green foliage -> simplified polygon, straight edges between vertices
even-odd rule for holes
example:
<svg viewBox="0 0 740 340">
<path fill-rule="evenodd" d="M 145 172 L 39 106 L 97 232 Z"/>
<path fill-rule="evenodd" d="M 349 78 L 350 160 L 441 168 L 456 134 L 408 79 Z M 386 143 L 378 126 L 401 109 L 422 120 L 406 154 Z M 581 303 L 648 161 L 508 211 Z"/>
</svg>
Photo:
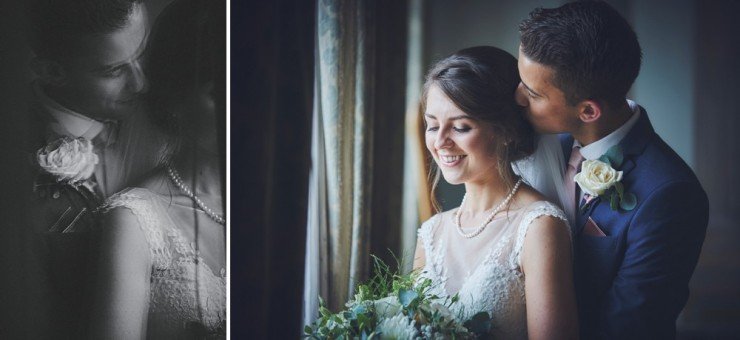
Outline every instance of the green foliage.
<svg viewBox="0 0 740 340">
<path fill-rule="evenodd" d="M 606 153 L 598 159 L 601 160 L 608 164 L 612 167 L 616 169 L 620 167 L 623 163 L 624 157 L 622 149 L 620 145 L 615 145 L 608 149 Z M 606 161 L 603 160 L 605 157 Z"/>
<path fill-rule="evenodd" d="M 635 195 L 632 193 L 625 193 L 621 201 L 620 202 L 620 206 L 623 210 L 628 211 L 634 209 L 637 203 L 637 199 Z"/>
<path fill-rule="evenodd" d="M 637 202 L 635 194 L 624 192 L 624 185 L 620 182 L 616 182 L 605 194 L 610 203 L 610 208 L 615 211 L 621 208 L 622 210 L 629 211 L 635 208 Z M 620 145 L 615 145 L 608 149 L 606 153 L 599 158 L 599 160 L 610 165 L 612 168 L 616 169 L 620 168 L 623 163 L 624 159 L 623 151 Z M 585 204 L 582 210 L 586 208 Z"/>
<path fill-rule="evenodd" d="M 372 255 L 374 270 L 370 279 L 357 287 L 354 298 L 346 304 L 346 309 L 334 314 L 325 307 L 325 301 L 319 297 L 319 316 L 313 325 L 305 326 L 303 337 L 313 339 L 380 339 L 381 335 L 376 329 L 384 318 L 382 309 L 376 310 L 376 303 L 382 299 L 396 301 L 399 313 L 414 321 L 415 326 L 420 335 L 429 334 L 441 335 L 445 338 L 454 339 L 474 339 L 489 333 L 492 320 L 487 312 L 476 313 L 473 318 L 462 324 L 453 317 L 449 308 L 460 300 L 457 295 L 443 299 L 429 292 L 433 282 L 427 278 L 421 278 L 418 270 L 404 276 L 394 271 L 378 257 Z"/>
</svg>

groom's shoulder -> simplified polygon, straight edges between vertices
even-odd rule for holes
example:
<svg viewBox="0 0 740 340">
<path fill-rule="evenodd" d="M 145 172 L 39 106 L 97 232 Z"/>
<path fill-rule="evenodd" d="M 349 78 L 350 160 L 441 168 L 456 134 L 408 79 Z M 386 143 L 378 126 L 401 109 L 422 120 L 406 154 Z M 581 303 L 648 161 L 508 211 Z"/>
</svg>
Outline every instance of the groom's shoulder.
<svg viewBox="0 0 740 340">
<path fill-rule="evenodd" d="M 706 194 L 699 180 L 694 172 L 681 156 L 655 133 L 642 153 L 634 159 L 635 165 L 634 169 L 624 179 L 631 181 L 634 192 L 639 196 L 647 198 L 651 197 L 662 200 L 679 200 L 685 198 L 680 196 L 688 195 L 696 200 L 707 201 Z M 667 193 L 663 195 L 659 193 Z"/>
<path fill-rule="evenodd" d="M 665 181 L 698 182 L 696 175 L 691 168 L 682 157 L 659 136 L 656 133 L 647 144 L 643 153 L 637 157 L 637 166 L 636 170 L 644 170 L 636 172 L 655 175 L 649 177 L 660 177 Z"/>
</svg>

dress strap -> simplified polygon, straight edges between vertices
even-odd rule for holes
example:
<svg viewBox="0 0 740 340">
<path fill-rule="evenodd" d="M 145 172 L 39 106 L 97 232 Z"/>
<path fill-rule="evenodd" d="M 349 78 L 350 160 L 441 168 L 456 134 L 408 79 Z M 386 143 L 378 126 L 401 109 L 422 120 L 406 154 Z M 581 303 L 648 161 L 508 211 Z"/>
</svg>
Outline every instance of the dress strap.
<svg viewBox="0 0 740 340">
<path fill-rule="evenodd" d="M 526 234 L 531 223 L 536 219 L 542 216 L 550 216 L 561 220 L 564 227 L 568 227 L 569 231 L 567 235 L 571 235 L 569 225 L 566 217 L 563 211 L 554 204 L 548 201 L 539 201 L 532 204 L 533 208 L 526 212 L 517 230 L 517 235 L 513 250 L 509 260 L 511 268 L 514 269 L 519 270 L 521 264 L 521 260 L 520 256 Z"/>
<path fill-rule="evenodd" d="M 120 192 L 108 198 L 102 208 L 102 212 L 106 213 L 115 208 L 121 207 L 127 209 L 133 213 L 137 220 L 139 227 L 143 232 L 148 243 L 153 267 L 162 269 L 169 267 L 173 258 L 169 241 L 166 234 L 161 225 L 154 209 L 154 198 L 148 190 L 140 188 L 132 188 Z"/>
</svg>

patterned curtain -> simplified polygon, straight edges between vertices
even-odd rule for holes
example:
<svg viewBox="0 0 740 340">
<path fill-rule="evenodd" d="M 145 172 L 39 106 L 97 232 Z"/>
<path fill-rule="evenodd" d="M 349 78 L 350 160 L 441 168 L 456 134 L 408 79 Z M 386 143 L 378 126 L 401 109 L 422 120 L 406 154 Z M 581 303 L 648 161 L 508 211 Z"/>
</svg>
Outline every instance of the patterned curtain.
<svg viewBox="0 0 740 340">
<path fill-rule="evenodd" d="M 370 254 L 400 250 L 401 195 L 403 175 L 403 102 L 405 91 L 406 1 L 334 0 L 319 0 L 318 4 L 314 110 L 315 115 L 312 148 L 312 166 L 310 178 L 304 316 L 306 324 L 316 318 L 317 295 L 323 296 L 331 310 L 339 310 L 352 294 L 357 284 L 366 278 L 370 270 Z"/>
<path fill-rule="evenodd" d="M 321 0 L 318 7 L 317 97 L 317 122 L 323 136 L 323 143 L 317 146 L 324 155 L 323 169 L 326 177 L 326 195 L 322 198 L 326 200 L 326 222 L 322 223 L 320 229 L 323 264 L 320 271 L 322 294 L 332 309 L 341 307 L 354 287 L 355 279 L 362 276 L 366 269 L 369 245 L 369 223 L 372 165 L 371 158 L 373 118 L 371 114 L 372 82 L 372 70 L 374 66 L 371 51 L 372 38 L 367 35 L 373 32 L 371 26 L 372 14 L 366 0 L 350 1 Z"/>
</svg>

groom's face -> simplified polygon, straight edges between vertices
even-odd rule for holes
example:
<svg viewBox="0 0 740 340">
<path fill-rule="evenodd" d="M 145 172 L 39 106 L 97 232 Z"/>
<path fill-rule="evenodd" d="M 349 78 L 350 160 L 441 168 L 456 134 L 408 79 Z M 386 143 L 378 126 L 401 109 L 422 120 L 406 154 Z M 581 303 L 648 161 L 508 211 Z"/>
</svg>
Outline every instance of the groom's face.
<svg viewBox="0 0 740 340">
<path fill-rule="evenodd" d="M 146 79 L 142 71 L 142 54 L 147 38 L 149 25 L 144 5 L 136 5 L 124 27 L 108 34 L 93 35 L 79 38 L 75 47 L 74 57 L 62 63 L 64 80 L 57 90 L 56 100 L 71 109 L 94 118 L 121 118 L 140 101 L 141 95 L 147 88 Z"/>
<path fill-rule="evenodd" d="M 524 107 L 524 111 L 528 119 L 539 133 L 554 133 L 573 132 L 579 125 L 578 113 L 575 107 L 567 103 L 564 93 L 553 84 L 554 74 L 554 69 L 529 59 L 519 48 L 518 68 L 521 80 L 516 92 L 516 100 L 518 104 Z"/>
</svg>

